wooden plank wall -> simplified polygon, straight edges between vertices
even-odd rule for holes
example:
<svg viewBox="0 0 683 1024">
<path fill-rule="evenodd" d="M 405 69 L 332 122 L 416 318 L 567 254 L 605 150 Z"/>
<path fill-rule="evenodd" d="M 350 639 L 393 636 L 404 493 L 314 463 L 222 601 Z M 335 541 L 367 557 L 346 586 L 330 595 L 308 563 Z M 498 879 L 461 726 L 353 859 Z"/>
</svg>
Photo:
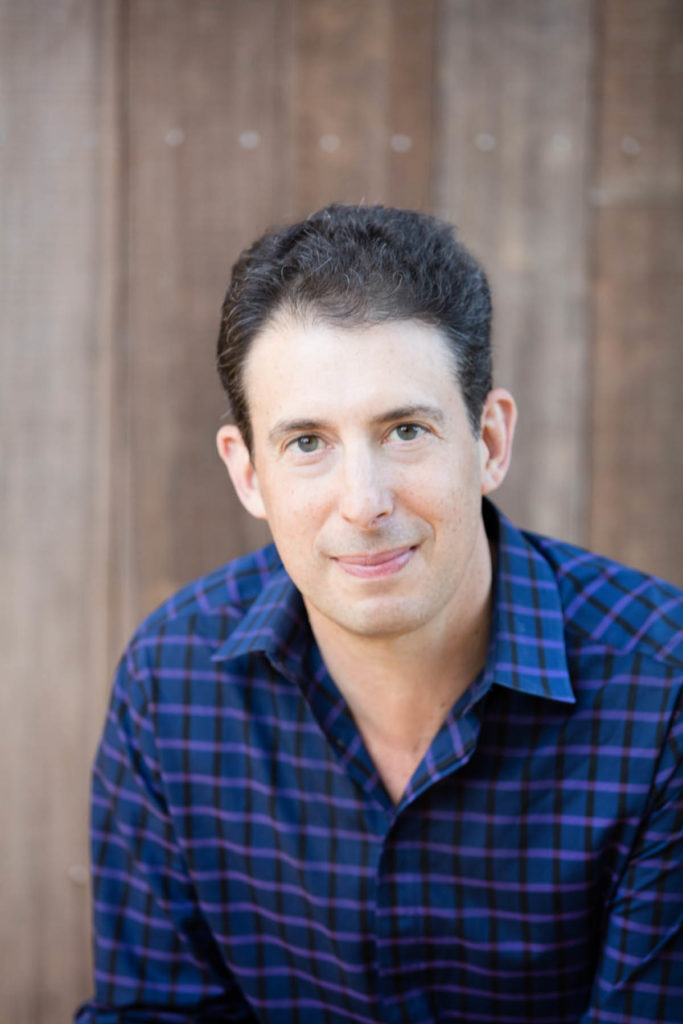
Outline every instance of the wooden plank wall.
<svg viewBox="0 0 683 1024">
<path fill-rule="evenodd" d="M 681 302 L 683 6 L 674 0 L 309 0 L 0 0 L 0 429 L 3 457 L 0 491 L 1 637 L 4 667 L 0 703 L 0 862 L 5 868 L 0 946 L 0 1019 L 20 1024 L 62 1023 L 90 989 L 86 829 L 88 772 L 118 651 L 137 620 L 177 586 L 264 539 L 263 528 L 241 515 L 214 452 L 213 437 L 225 408 L 212 363 L 218 311 L 233 258 L 266 225 L 299 216 L 333 199 L 412 205 L 451 218 L 490 271 L 495 293 L 498 380 L 517 392 L 522 410 L 516 462 L 500 503 L 525 525 L 574 539 L 683 583 L 683 553 L 678 539 L 683 480 L 681 430 Z"/>
<path fill-rule="evenodd" d="M 602 40 L 598 79 L 600 118 L 596 128 L 595 170 L 591 198 L 594 207 L 593 294 L 594 302 L 591 473 L 592 499 L 587 534 L 590 545 L 683 584 L 683 545 L 681 538 L 683 498 L 682 388 L 683 376 L 683 122 L 683 5 L 677 0 L 652 0 L 647 5 L 610 0 L 601 6 L 600 36 Z"/>
<path fill-rule="evenodd" d="M 0 693 L 0 862 L 2 874 L 2 913 L 0 917 L 0 1020 L 25 1024 L 66 1021 L 75 999 L 88 989 L 88 899 L 85 833 L 88 782 L 87 771 L 112 669 L 108 653 L 108 541 L 111 479 L 109 381 L 115 343 L 110 330 L 110 275 L 116 263 L 111 247 L 114 179 L 111 169 L 113 126 L 111 6 L 23 0 L 0 7 L 0 429 L 2 460 L 0 476 L 0 650 L 3 654 Z"/>
</svg>

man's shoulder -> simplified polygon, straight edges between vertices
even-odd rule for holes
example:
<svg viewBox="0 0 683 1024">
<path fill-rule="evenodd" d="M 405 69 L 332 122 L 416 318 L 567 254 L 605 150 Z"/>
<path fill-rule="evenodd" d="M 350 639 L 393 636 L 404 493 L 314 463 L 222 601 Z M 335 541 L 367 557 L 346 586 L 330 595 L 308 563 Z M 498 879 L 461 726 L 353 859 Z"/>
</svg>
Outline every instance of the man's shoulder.
<svg viewBox="0 0 683 1024">
<path fill-rule="evenodd" d="M 143 620 L 133 635 L 129 646 L 133 648 L 157 638 L 195 637 L 217 645 L 223 642 L 239 624 L 263 591 L 274 578 L 285 571 L 274 544 L 270 544 L 221 566 L 181 587 Z"/>
<path fill-rule="evenodd" d="M 654 658 L 675 668 L 683 669 L 683 590 L 661 578 L 643 572 L 602 555 L 563 541 L 522 530 L 526 541 L 543 557 L 555 577 L 565 619 L 565 629 L 585 643 L 603 647 L 616 653 L 639 654 Z"/>
</svg>

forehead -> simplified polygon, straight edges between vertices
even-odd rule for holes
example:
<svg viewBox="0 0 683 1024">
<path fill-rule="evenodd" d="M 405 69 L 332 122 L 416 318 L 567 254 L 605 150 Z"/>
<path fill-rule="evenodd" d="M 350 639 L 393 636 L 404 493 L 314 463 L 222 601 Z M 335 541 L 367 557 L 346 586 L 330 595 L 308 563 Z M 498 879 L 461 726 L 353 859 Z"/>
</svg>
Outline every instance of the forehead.
<svg viewBox="0 0 683 1024">
<path fill-rule="evenodd" d="M 303 404 L 325 408 L 349 408 L 361 404 L 393 400 L 433 403 L 437 394 L 446 405 L 460 399 L 454 355 L 439 328 L 419 321 L 398 320 L 358 326 L 341 326 L 318 321 L 305 321 L 289 316 L 270 321 L 253 341 L 245 364 L 245 386 L 250 412 L 254 414 L 276 405 Z"/>
</svg>

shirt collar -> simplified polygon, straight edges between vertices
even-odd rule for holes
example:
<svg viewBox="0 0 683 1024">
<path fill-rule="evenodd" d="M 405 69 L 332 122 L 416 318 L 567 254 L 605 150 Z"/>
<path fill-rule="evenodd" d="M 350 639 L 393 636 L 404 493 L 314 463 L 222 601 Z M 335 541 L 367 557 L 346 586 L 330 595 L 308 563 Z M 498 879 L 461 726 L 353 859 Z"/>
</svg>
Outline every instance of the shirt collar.
<svg viewBox="0 0 683 1024">
<path fill-rule="evenodd" d="M 491 503 L 484 499 L 484 518 L 489 538 L 495 541 L 497 554 L 494 580 L 492 629 L 482 683 L 484 692 L 493 683 L 518 691 L 567 703 L 575 702 L 566 656 L 563 609 L 556 577 L 551 567 L 526 534 L 519 530 Z"/>
<path fill-rule="evenodd" d="M 509 520 L 485 498 L 484 515 L 488 536 L 497 543 L 497 555 L 494 581 L 492 630 L 481 686 L 483 693 L 494 683 L 518 691 L 567 703 L 575 702 L 566 659 L 563 612 L 555 575 L 543 556 Z M 292 675 L 300 676 L 306 653 L 313 640 L 302 598 L 284 569 L 277 568 L 235 630 L 214 654 L 213 661 L 261 652 Z"/>
<path fill-rule="evenodd" d="M 267 581 L 237 627 L 213 655 L 213 661 L 235 658 L 257 652 L 264 653 L 275 663 L 299 676 L 308 645 L 313 642 L 307 615 L 302 598 L 284 568 L 280 566 L 274 570 L 272 577 Z"/>
</svg>

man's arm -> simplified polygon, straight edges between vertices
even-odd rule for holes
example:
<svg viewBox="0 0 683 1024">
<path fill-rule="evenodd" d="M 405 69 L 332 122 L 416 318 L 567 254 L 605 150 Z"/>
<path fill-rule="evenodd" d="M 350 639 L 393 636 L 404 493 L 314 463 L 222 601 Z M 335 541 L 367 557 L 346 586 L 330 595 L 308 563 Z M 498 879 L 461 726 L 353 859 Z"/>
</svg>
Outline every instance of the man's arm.
<svg viewBox="0 0 683 1024">
<path fill-rule="evenodd" d="M 681 1024 L 683 1020 L 683 718 L 679 715 L 674 721 L 658 767 L 650 809 L 611 902 L 591 1003 L 578 1024 Z"/>
<path fill-rule="evenodd" d="M 79 1009 L 76 1024 L 131 1024 L 229 1021 L 253 1024 L 254 1017 L 227 967 L 197 904 L 195 893 L 164 797 L 144 679 L 138 678 L 130 652 L 118 668 L 108 716 L 94 767 L 91 824 L 94 919 L 95 998 Z"/>
</svg>

